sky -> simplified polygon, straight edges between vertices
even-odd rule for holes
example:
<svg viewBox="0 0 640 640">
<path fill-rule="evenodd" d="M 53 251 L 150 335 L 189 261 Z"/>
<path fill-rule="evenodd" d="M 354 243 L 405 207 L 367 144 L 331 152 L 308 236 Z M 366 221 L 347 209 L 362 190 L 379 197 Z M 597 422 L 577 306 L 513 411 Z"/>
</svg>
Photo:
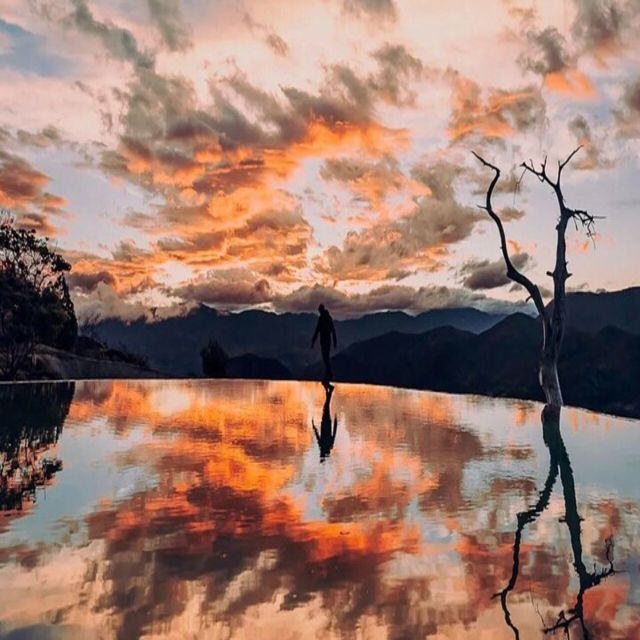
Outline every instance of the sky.
<svg viewBox="0 0 640 640">
<path fill-rule="evenodd" d="M 559 161 L 583 145 L 561 176 L 566 203 L 599 216 L 595 239 L 572 227 L 568 235 L 569 283 L 574 290 L 615 290 L 638 284 L 640 105 L 640 0 L 448 0 L 63 0 L 0 0 L 0 207 L 9 210 L 18 222 L 48 236 L 74 267 L 68 277 L 79 319 L 166 317 L 205 304 L 227 311 L 255 307 L 279 312 L 312 310 L 323 301 L 338 318 L 391 309 L 414 313 L 438 307 L 472 306 L 493 311 L 524 306 L 527 294 L 506 279 L 496 228 L 480 207 L 492 174 L 471 155 L 474 150 L 503 170 L 493 204 L 504 220 L 513 263 L 548 292 L 554 258 L 557 203 L 550 187 L 522 169 L 521 162 L 546 163 L 553 177 Z"/>
</svg>

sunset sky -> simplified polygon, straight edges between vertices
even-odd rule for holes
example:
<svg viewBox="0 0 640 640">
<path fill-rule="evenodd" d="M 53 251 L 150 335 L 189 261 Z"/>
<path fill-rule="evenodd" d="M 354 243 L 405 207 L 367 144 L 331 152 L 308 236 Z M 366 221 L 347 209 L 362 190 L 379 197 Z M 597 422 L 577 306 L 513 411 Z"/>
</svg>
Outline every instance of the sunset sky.
<svg viewBox="0 0 640 640">
<path fill-rule="evenodd" d="M 516 264 L 545 287 L 553 260 L 556 207 L 549 188 L 526 175 L 517 190 L 522 160 L 542 161 L 547 153 L 551 170 L 580 143 L 583 147 L 563 176 L 567 203 L 601 216 L 595 245 L 573 228 L 569 235 L 570 284 L 576 289 L 618 289 L 638 284 L 640 105 L 640 0 L 481 0 L 0 0 L 0 206 L 11 210 L 19 222 L 48 235 L 74 266 L 69 279 L 79 316 L 134 318 L 156 306 L 166 316 L 202 302 L 220 309 L 257 307 L 279 311 L 313 310 L 321 300 L 339 317 L 386 309 L 415 312 L 435 307 L 469 305 L 493 310 L 524 301 L 526 295 L 505 281 L 496 231 L 479 205 L 490 176 L 470 154 L 474 149 L 505 170 L 498 199 Z"/>
</svg>

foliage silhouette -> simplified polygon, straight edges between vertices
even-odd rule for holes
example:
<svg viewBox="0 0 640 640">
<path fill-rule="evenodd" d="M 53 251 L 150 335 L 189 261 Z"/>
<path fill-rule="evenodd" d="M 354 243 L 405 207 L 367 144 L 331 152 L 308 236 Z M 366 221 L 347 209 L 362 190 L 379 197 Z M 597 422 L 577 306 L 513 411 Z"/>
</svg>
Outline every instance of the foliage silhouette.
<svg viewBox="0 0 640 640">
<path fill-rule="evenodd" d="M 78 325 L 64 274 L 70 270 L 70 265 L 62 256 L 51 249 L 46 238 L 37 237 L 35 231 L 17 227 L 8 212 L 1 212 L 0 217 L 0 378 L 14 379 L 20 370 L 28 364 L 36 344 L 40 343 L 64 349 L 72 348 L 77 337 Z"/>
<path fill-rule="evenodd" d="M 227 364 L 229 359 L 227 355 L 218 342 L 214 340 L 209 340 L 208 344 L 201 350 L 202 369 L 205 376 L 213 378 L 220 378 L 225 377 Z"/>
<path fill-rule="evenodd" d="M 36 489 L 46 484 L 55 473 L 62 468 L 62 463 L 59 459 L 46 456 L 47 450 L 58 441 L 74 395 L 75 387 L 73 383 L 0 385 L 0 405 L 3 411 L 3 421 L 0 433 L 0 510 L 21 510 L 25 499 L 32 502 L 36 500 Z"/>
</svg>

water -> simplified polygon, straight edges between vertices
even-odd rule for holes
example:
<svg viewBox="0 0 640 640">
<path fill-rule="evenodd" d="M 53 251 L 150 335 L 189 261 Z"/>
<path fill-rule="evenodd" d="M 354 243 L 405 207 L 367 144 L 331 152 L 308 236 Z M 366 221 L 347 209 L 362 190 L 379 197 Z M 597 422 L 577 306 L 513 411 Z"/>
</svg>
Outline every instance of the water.
<svg viewBox="0 0 640 640">
<path fill-rule="evenodd" d="M 567 625 L 571 637 L 640 639 L 640 423 L 572 409 L 563 409 L 561 432 L 541 426 L 540 404 L 355 385 L 339 385 L 328 407 L 321 386 L 313 383 L 236 381 L 103 381 L 50 385 L 0 387 L 0 457 L 5 463 L 0 495 L 0 636 L 11 638 L 259 638 L 486 639 L 552 637 L 550 627 L 562 638 Z"/>
</svg>

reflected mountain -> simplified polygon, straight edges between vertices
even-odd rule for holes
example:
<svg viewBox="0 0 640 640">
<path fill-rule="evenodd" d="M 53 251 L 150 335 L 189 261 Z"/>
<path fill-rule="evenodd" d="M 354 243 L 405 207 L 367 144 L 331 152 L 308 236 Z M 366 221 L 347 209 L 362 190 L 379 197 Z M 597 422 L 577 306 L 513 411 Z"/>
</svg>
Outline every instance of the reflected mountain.
<svg viewBox="0 0 640 640">
<path fill-rule="evenodd" d="M 560 410 L 548 405 L 543 408 L 541 415 L 544 441 L 549 453 L 549 471 L 538 500 L 533 507 L 517 515 L 517 525 L 513 547 L 513 561 L 511 577 L 506 587 L 494 595 L 500 599 L 506 623 L 512 630 L 516 639 L 520 639 L 520 633 L 511 616 L 508 605 L 508 594 L 515 589 L 520 567 L 520 549 L 525 526 L 537 519 L 548 506 L 555 483 L 559 473 L 562 485 L 565 511 L 563 520 L 569 531 L 573 556 L 573 565 L 579 578 L 579 589 L 575 603 L 567 612 L 561 611 L 558 615 L 556 621 L 547 625 L 542 618 L 544 634 L 549 634 L 561 629 L 570 638 L 570 629 L 573 623 L 578 623 L 584 640 L 589 640 L 590 635 L 584 620 L 584 596 L 587 590 L 591 589 L 616 572 L 613 565 L 613 542 L 611 538 L 605 539 L 605 555 L 609 566 L 601 570 L 588 571 L 583 560 L 581 518 L 578 511 L 573 471 L 567 450 L 562 437 L 560 425 Z"/>
<path fill-rule="evenodd" d="M 337 431 L 337 414 L 334 418 L 332 423 L 330 405 L 334 389 L 333 385 L 325 387 L 325 398 L 320 425 L 320 431 L 319 433 L 312 419 L 312 425 L 317 443 L 320 451 L 320 461 L 322 462 L 329 456 L 334 445 Z"/>
<path fill-rule="evenodd" d="M 26 501 L 30 503 L 36 501 L 36 489 L 49 483 L 54 474 L 62 468 L 62 460 L 46 454 L 58 441 L 74 395 L 74 383 L 0 385 L 0 405 L 2 412 L 2 427 L 0 431 L 0 511 L 21 511 Z"/>
</svg>

